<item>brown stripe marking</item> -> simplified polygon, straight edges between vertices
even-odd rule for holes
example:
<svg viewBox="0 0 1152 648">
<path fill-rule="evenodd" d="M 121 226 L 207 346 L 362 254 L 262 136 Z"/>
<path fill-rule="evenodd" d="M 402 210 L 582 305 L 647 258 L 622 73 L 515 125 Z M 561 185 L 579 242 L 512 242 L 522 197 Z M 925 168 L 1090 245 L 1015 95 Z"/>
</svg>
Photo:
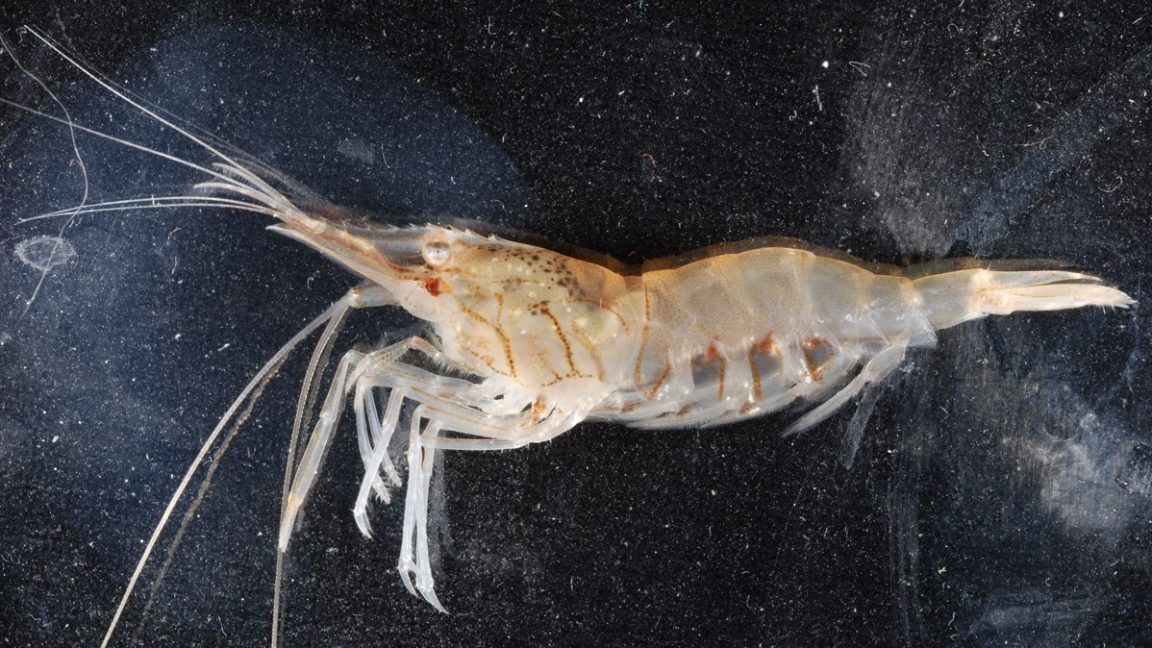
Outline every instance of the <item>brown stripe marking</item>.
<svg viewBox="0 0 1152 648">
<path fill-rule="evenodd" d="M 693 366 L 698 367 L 711 363 L 715 363 L 719 365 L 718 391 L 717 400 L 723 400 L 725 392 L 726 366 L 726 361 L 723 355 L 719 351 L 714 341 L 709 346 L 707 350 L 703 356 L 698 356 L 693 359 Z"/>
<path fill-rule="evenodd" d="M 534 424 L 540 422 L 547 411 L 547 406 L 542 398 L 538 398 L 533 403 L 531 413 L 531 420 Z"/>
<path fill-rule="evenodd" d="M 589 337 L 578 329 L 573 329 L 573 333 L 585 349 L 589 354 L 596 367 L 596 376 L 602 379 L 605 377 L 605 372 L 602 359 L 599 350 Z"/>
<path fill-rule="evenodd" d="M 574 359 L 570 343 L 561 326 L 560 322 L 551 311 L 546 302 L 542 302 L 536 307 L 546 316 L 550 319 L 557 335 L 564 347 L 567 362 L 569 366 L 569 376 L 579 374 L 574 363 Z"/>
<path fill-rule="evenodd" d="M 670 363 L 665 362 L 663 370 L 654 385 L 649 391 L 645 392 L 645 396 L 650 400 L 655 399 L 657 392 L 667 379 L 671 370 Z"/>
<path fill-rule="evenodd" d="M 650 328 L 646 323 L 642 331 L 642 340 L 636 362 L 634 374 L 634 383 L 637 389 L 641 388 L 643 379 L 642 366 L 645 352 L 649 342 L 649 334 Z M 645 396 L 650 400 L 655 398 L 657 392 L 669 375 L 671 370 L 670 364 L 666 356 L 663 370 L 651 389 L 645 392 Z"/>
<path fill-rule="evenodd" d="M 832 345 L 826 340 L 819 338 L 808 338 L 803 340 L 802 345 L 802 350 L 806 366 L 813 380 L 819 382 L 823 380 L 823 370 L 832 356 L 826 353 L 832 351 Z"/>
<path fill-rule="evenodd" d="M 640 344 L 634 369 L 634 383 L 637 388 L 641 387 L 642 376 L 642 364 L 644 356 L 649 340 L 649 335 L 650 329 L 649 325 L 645 323 L 642 330 L 642 339 Z"/>
<path fill-rule="evenodd" d="M 500 339 L 505 353 L 509 377 L 517 378 L 515 363 L 512 353 L 510 341 L 508 337 L 498 325 L 494 324 L 482 315 L 474 310 L 466 306 L 457 298 L 457 303 L 460 308 L 465 314 L 482 323 L 490 327 L 496 332 Z M 503 310 L 503 297 L 500 295 L 496 295 L 501 311 Z M 478 353 L 470 349 L 467 350 L 476 356 L 481 357 Z M 502 373 L 494 367 L 491 367 L 497 373 Z"/>
<path fill-rule="evenodd" d="M 753 379 L 753 389 L 754 399 L 758 401 L 763 400 L 764 396 L 762 389 L 762 377 L 756 362 L 756 356 L 760 355 L 767 356 L 774 356 L 778 354 L 778 350 L 771 332 L 768 332 L 765 336 L 751 346 L 748 353 L 749 368 Z"/>
<path fill-rule="evenodd" d="M 634 384 L 639 389 L 642 385 L 643 376 L 642 365 L 650 338 L 651 307 L 648 294 L 647 279 L 641 274 L 641 287 L 643 294 L 645 316 L 642 331 L 642 338 L 634 369 Z M 670 367 L 666 360 L 664 370 L 652 390 L 646 393 L 646 397 L 651 401 L 655 396 L 656 392 L 666 379 L 670 371 Z"/>
</svg>

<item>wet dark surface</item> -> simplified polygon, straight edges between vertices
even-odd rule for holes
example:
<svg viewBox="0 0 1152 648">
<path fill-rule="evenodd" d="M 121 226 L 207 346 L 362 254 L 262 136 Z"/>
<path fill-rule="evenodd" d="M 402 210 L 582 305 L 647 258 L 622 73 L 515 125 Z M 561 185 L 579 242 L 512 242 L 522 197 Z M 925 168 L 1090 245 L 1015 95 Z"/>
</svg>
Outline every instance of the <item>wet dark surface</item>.
<svg viewBox="0 0 1152 648">
<path fill-rule="evenodd" d="M 437 590 L 451 617 L 406 594 L 395 572 L 400 507 L 375 507 L 373 541 L 360 537 L 350 513 L 360 475 L 353 436 L 346 424 L 292 546 L 283 645 L 876 645 L 1138 646 L 1152 643 L 1152 450 L 1147 359 L 1150 252 L 1152 19 L 1133 9 L 966 2 L 928 10 L 898 3 L 870 11 L 825 4 L 748 9 L 721 3 L 689 8 L 635 1 L 605 8 L 546 4 L 427 8 L 251 9 L 212 3 L 133 6 L 92 13 L 70 6 L 3 10 L 4 35 L 81 122 L 188 157 L 196 150 L 135 116 L 13 26 L 35 23 L 140 94 L 285 171 L 335 202 L 388 214 L 459 215 L 501 223 L 634 261 L 764 234 L 792 236 L 888 263 L 962 255 L 1061 259 L 1119 285 L 1142 303 L 1126 313 L 1091 310 L 987 320 L 952 329 L 882 386 L 853 466 L 840 465 L 841 445 L 852 407 L 798 439 L 780 440 L 787 416 L 707 430 L 644 432 L 588 423 L 548 444 L 499 454 L 447 454 L 432 504 L 441 532 Z M 79 202 L 84 187 L 64 129 L 5 109 L 0 115 L 0 602 L 0 646 L 97 645 L 145 539 L 188 462 L 233 397 L 276 347 L 354 283 L 351 277 L 288 240 L 266 233 L 260 217 L 207 211 L 86 217 L 62 234 L 76 256 L 49 271 L 27 311 L 44 260 L 36 236 L 59 236 L 60 222 L 18 225 L 15 220 Z M 280 476 L 301 364 L 287 365 L 233 445 L 163 579 L 153 593 L 159 555 L 125 617 L 116 645 L 262 645 L 268 638 Z M 193 175 L 113 146 L 80 138 L 92 201 L 184 191 Z M 343 347 L 395 337 L 413 325 L 401 314 L 360 313 Z M 5 60 L 2 96 L 58 114 L 60 108 Z"/>
</svg>

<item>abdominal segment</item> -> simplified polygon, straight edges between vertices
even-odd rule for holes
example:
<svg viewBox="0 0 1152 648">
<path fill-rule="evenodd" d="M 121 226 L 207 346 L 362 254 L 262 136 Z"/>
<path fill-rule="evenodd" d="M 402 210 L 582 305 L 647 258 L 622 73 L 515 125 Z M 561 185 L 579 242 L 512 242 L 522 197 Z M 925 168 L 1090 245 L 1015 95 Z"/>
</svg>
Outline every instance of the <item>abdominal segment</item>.
<svg viewBox="0 0 1152 648">
<path fill-rule="evenodd" d="M 920 310 L 912 282 L 904 277 L 874 274 L 851 264 L 795 249 L 768 248 L 709 258 L 679 268 L 646 273 L 641 280 L 647 318 L 630 377 L 630 388 L 619 394 L 612 404 L 620 410 L 609 417 L 640 427 L 676 427 L 718 424 L 780 410 L 798 401 L 818 402 L 835 394 L 869 360 L 885 349 L 930 344 L 935 340 L 930 323 Z"/>
</svg>

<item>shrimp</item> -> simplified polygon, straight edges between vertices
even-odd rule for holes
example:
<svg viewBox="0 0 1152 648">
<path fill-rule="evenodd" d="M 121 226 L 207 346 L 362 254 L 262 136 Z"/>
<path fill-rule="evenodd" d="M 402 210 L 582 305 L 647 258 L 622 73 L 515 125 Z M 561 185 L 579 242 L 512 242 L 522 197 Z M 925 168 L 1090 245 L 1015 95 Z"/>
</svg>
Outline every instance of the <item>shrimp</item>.
<svg viewBox="0 0 1152 648">
<path fill-rule="evenodd" d="M 404 487 L 402 537 L 397 569 L 407 590 L 443 613 L 430 563 L 428 523 L 429 494 L 438 451 L 500 451 L 548 441 L 586 421 L 618 422 L 636 428 L 669 429 L 720 425 L 794 408 L 808 408 L 783 431 L 791 435 L 814 427 L 901 366 L 909 348 L 934 346 L 939 331 L 991 315 L 1100 306 L 1126 308 L 1135 301 L 1092 275 L 1058 269 L 1000 270 L 959 260 L 955 269 L 916 277 L 914 272 L 878 271 L 837 255 L 755 240 L 692 252 L 677 260 L 656 260 L 637 267 L 488 233 L 481 225 L 444 222 L 402 226 L 366 219 L 321 197 L 272 168 L 213 143 L 89 74 L 96 82 L 149 117 L 198 145 L 210 163 L 191 162 L 66 121 L 76 131 L 135 147 L 203 174 L 194 195 L 93 203 L 43 215 L 53 217 L 152 207 L 210 206 L 255 213 L 276 220 L 268 229 L 318 252 L 358 278 L 358 284 L 291 338 L 257 373 L 216 426 L 180 483 L 139 561 L 101 645 L 108 645 L 140 574 L 176 505 L 216 441 L 297 346 L 319 331 L 298 404 L 293 428 L 311 427 L 304 450 L 289 471 L 277 539 L 278 553 L 285 554 L 347 405 L 351 404 L 363 471 L 353 509 L 354 522 L 366 537 L 371 533 L 368 509 L 373 498 L 389 503 L 395 489 Z M 352 310 L 398 308 L 427 323 L 430 331 L 376 349 L 347 351 L 339 360 L 314 420 L 308 405 L 331 346 Z M 388 451 L 397 435 L 407 438 L 405 479 Z M 89 73 L 48 38 L 32 33 L 80 70 Z"/>
</svg>

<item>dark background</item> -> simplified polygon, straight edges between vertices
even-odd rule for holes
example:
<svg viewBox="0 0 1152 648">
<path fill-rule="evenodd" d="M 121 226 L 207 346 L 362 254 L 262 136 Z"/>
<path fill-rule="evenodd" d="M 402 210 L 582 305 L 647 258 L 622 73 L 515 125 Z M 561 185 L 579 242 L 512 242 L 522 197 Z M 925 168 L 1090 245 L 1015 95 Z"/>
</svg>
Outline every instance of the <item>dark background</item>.
<svg viewBox="0 0 1152 648">
<path fill-rule="evenodd" d="M 56 91 L 77 121 L 188 157 L 197 151 L 132 114 L 16 27 L 35 24 L 117 81 L 291 174 L 337 203 L 408 216 L 460 215 L 517 227 L 634 261 L 758 235 L 790 235 L 880 261 L 913 262 L 948 256 L 1059 259 L 1104 277 L 1142 301 L 1128 312 L 1082 311 L 978 321 L 944 333 L 937 350 L 919 352 L 882 387 L 855 463 L 841 466 L 841 445 L 851 408 L 797 439 L 779 439 L 786 415 L 706 431 L 644 432 L 588 423 L 548 444 L 500 454 L 446 454 L 432 508 L 441 535 L 437 590 L 451 617 L 406 594 L 395 572 L 400 506 L 375 507 L 373 541 L 360 538 L 350 512 L 361 471 L 346 423 L 292 546 L 283 639 L 285 646 L 892 645 L 1135 646 L 1152 644 L 1152 444 L 1147 356 L 1152 187 L 1150 131 L 1152 12 L 1133 3 L 891 2 L 868 8 L 838 3 L 669 3 L 638 1 L 605 4 L 235 3 L 4 4 L 0 26 L 24 64 Z M 0 646 L 97 645 L 145 539 L 181 474 L 218 417 L 266 357 L 354 281 L 312 253 L 264 231 L 260 218 L 209 211 L 87 217 L 63 234 L 77 256 L 49 273 L 25 313 L 40 274 L 14 255 L 22 241 L 59 232 L 60 222 L 18 225 L 16 219 L 77 203 L 84 188 L 64 130 L 50 123 L 5 109 L 0 123 Z M 209 494 L 153 594 L 158 555 L 121 626 L 116 645 L 259 645 L 267 643 L 280 477 L 300 363 L 285 368 L 224 460 Z M 92 200 L 183 192 L 196 175 L 82 137 Z M 397 336 L 414 324 L 398 313 L 360 314 L 341 348 Z M 41 88 L 4 60 L 2 96 L 60 114 Z"/>
</svg>

